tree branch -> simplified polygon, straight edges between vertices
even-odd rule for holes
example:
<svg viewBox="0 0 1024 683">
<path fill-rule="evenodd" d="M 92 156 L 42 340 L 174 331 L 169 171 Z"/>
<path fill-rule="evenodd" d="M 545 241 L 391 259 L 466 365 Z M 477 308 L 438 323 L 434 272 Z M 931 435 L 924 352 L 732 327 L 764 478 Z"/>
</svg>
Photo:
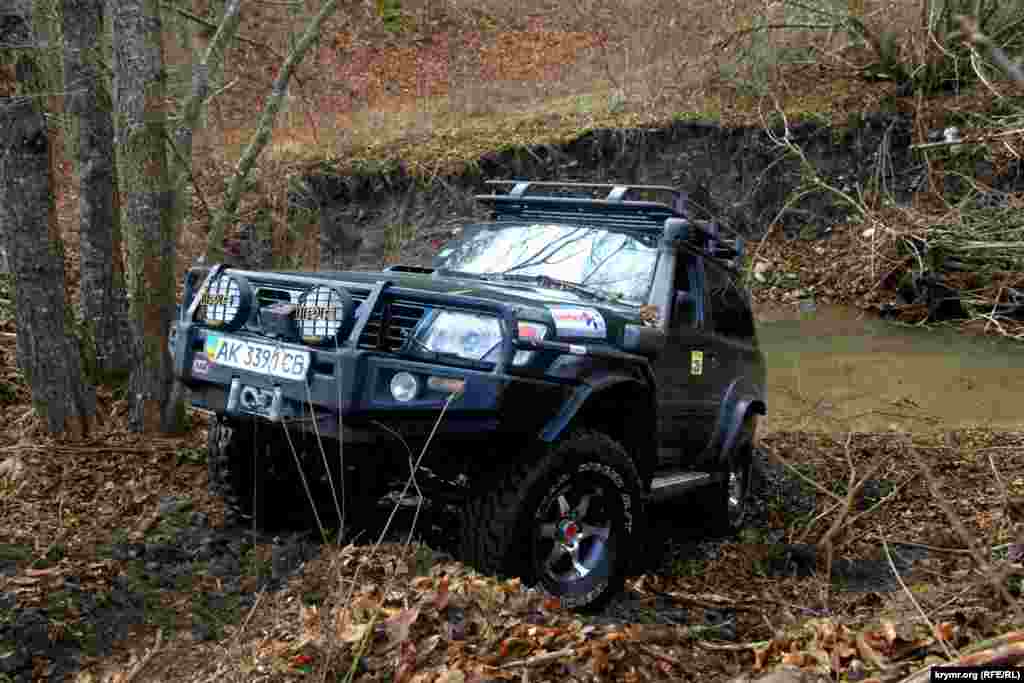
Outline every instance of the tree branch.
<svg viewBox="0 0 1024 683">
<path fill-rule="evenodd" d="M 223 207 L 216 215 L 209 234 L 206 254 L 208 263 L 217 263 L 223 256 L 223 240 L 226 227 L 234 220 L 248 175 L 263 149 L 270 140 L 277 115 L 288 88 L 288 84 L 294 72 L 317 37 L 323 24 L 337 9 L 338 0 L 327 0 L 308 26 L 282 65 L 274 81 L 271 92 L 261 113 L 256 132 L 241 156 L 230 184 Z"/>
</svg>

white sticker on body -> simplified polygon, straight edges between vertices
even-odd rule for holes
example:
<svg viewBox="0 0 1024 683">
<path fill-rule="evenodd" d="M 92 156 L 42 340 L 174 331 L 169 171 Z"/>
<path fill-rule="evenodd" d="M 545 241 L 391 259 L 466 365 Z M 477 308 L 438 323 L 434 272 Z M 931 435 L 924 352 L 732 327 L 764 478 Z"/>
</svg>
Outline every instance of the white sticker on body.
<svg viewBox="0 0 1024 683">
<path fill-rule="evenodd" d="M 195 375 L 204 375 L 208 374 L 209 368 L 209 361 L 198 353 L 194 357 L 192 365 L 192 373 Z"/>
<path fill-rule="evenodd" d="M 600 339 L 606 338 L 607 332 L 605 320 L 599 311 L 591 308 L 564 306 L 549 306 L 556 328 L 556 332 L 559 337 L 582 337 Z"/>
</svg>

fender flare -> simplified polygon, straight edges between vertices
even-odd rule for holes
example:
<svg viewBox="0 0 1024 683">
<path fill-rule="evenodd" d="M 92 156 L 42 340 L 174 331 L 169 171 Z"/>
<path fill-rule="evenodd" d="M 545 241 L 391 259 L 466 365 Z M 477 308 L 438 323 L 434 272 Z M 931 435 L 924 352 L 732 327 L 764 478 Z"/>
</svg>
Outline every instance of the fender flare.
<svg viewBox="0 0 1024 683">
<path fill-rule="evenodd" d="M 759 386 L 749 382 L 742 378 L 737 378 L 727 389 L 723 397 L 716 425 L 709 448 L 712 462 L 727 464 L 737 446 L 744 421 L 749 414 L 766 415 L 766 407 L 763 389 Z"/>
<path fill-rule="evenodd" d="M 574 419 L 610 391 L 625 387 L 643 392 L 647 397 L 647 406 L 639 416 L 650 421 L 649 425 L 630 415 L 617 425 L 621 434 L 615 435 L 624 440 L 623 445 L 634 459 L 645 487 L 648 487 L 656 467 L 657 457 L 656 427 L 657 421 L 657 406 L 655 385 L 651 373 L 645 373 L 647 381 L 641 378 L 616 374 L 592 378 L 576 388 L 573 394 L 558 413 L 545 424 L 539 435 L 541 441 L 551 443 L 566 433 Z"/>
<path fill-rule="evenodd" d="M 573 418 L 577 416 L 591 398 L 599 395 L 609 390 L 623 386 L 631 386 L 649 392 L 652 398 L 650 407 L 656 410 L 656 404 L 653 398 L 653 386 L 645 383 L 634 377 L 622 375 L 606 375 L 578 385 L 569 400 L 562 407 L 560 411 L 545 424 L 539 435 L 540 440 L 547 442 L 553 442 L 563 434 Z"/>
</svg>

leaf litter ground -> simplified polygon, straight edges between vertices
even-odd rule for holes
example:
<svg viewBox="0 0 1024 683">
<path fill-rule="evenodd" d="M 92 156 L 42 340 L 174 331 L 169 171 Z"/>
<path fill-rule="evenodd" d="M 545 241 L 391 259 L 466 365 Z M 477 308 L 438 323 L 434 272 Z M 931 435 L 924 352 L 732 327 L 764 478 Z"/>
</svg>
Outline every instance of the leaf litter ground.
<svg viewBox="0 0 1024 683">
<path fill-rule="evenodd" d="M 524 670 L 538 679 L 674 680 L 697 675 L 721 679 L 786 663 L 818 671 L 906 672 L 943 654 L 941 635 L 952 649 L 1012 631 L 1018 624 L 985 584 L 895 435 L 858 435 L 848 445 L 858 466 L 877 459 L 885 462 L 856 504 L 856 520 L 842 534 L 829 592 L 825 590 L 820 555 L 812 549 L 831 519 L 816 519 L 847 484 L 845 443 L 823 434 L 773 432 L 762 440 L 771 476 L 756 526 L 736 539 L 702 539 L 685 505 L 658 506 L 652 510 L 652 542 L 665 544 L 656 569 L 630 580 L 628 593 L 599 615 L 577 615 L 515 581 L 480 576 L 439 549 L 396 543 L 321 548 L 306 553 L 296 575 L 274 574 L 273 543 L 239 541 L 241 530 L 223 530 L 220 502 L 207 495 L 201 418 L 186 439 L 140 440 L 116 429 L 90 444 L 59 444 L 25 429 L 29 417 L 0 440 L 5 475 L 0 480 L 0 591 L 7 601 L 0 624 L 36 608 L 46 615 L 46 638 L 80 654 L 57 662 L 36 658 L 33 680 L 46 680 L 46 673 L 76 672 L 80 680 L 124 680 L 160 630 L 162 645 L 146 663 L 143 680 L 291 680 L 327 670 L 342 675 L 354 666 L 359 680 L 522 680 Z M 1024 436 L 977 429 L 917 440 L 916 447 L 944 483 L 943 492 L 966 526 L 999 559 L 1015 530 L 1004 514 L 1004 495 L 1024 494 Z M 234 541 L 239 562 L 225 571 L 220 556 L 198 561 L 204 542 L 180 536 L 198 524 L 226 547 Z M 120 629 L 89 623 L 100 614 L 123 622 Z M 188 557 L 160 555 L 176 545 L 189 550 Z M 197 594 L 232 603 L 217 610 Z M 129 603 L 121 610 L 101 611 L 110 600 Z M 930 618 L 924 624 L 914 601 Z M 17 416 L 25 407 L 7 405 Z"/>
</svg>

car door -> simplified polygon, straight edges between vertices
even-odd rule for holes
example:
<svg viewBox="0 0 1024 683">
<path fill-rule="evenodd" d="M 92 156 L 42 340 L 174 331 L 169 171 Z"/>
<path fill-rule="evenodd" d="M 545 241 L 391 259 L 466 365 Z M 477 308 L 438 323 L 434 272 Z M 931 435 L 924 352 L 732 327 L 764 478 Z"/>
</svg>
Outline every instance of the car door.
<svg viewBox="0 0 1024 683">
<path fill-rule="evenodd" d="M 706 323 L 708 348 L 705 353 L 706 377 L 709 399 L 717 403 L 721 402 L 728 387 L 738 379 L 742 379 L 747 387 L 764 387 L 764 364 L 756 343 L 756 331 L 748 292 L 741 286 L 739 273 L 728 265 L 708 257 L 705 261 L 705 281 L 707 306 Z"/>
<path fill-rule="evenodd" d="M 659 436 L 659 458 L 663 464 L 682 464 L 693 461 L 705 448 L 710 438 L 716 413 L 713 394 L 715 385 L 711 380 L 706 355 L 708 348 L 706 321 L 708 310 L 704 284 L 703 257 L 687 250 L 679 250 L 674 281 L 673 305 L 668 319 L 666 347 L 654 366 L 658 384 Z"/>
</svg>

